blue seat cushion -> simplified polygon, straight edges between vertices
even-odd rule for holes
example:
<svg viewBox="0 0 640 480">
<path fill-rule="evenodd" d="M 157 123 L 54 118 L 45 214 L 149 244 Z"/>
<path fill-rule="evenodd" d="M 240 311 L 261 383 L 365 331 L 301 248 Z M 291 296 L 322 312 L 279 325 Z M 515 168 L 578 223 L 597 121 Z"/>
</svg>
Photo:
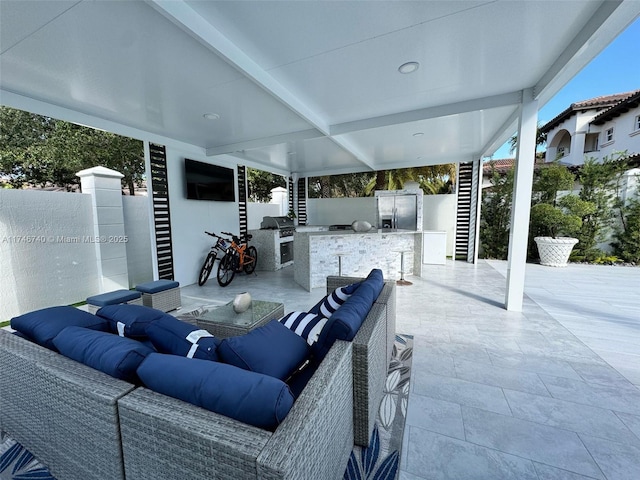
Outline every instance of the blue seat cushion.
<svg viewBox="0 0 640 480">
<path fill-rule="evenodd" d="M 111 331 L 121 336 L 140 339 L 147 338 L 146 329 L 149 324 L 166 315 L 165 313 L 159 310 L 140 305 L 121 304 L 102 306 L 96 313 L 96 315 L 106 319 L 108 321 Z"/>
<path fill-rule="evenodd" d="M 310 350 L 305 340 L 286 327 L 277 320 L 273 320 L 266 324 L 257 328 L 244 335 L 227 338 L 221 341 L 218 350 L 218 354 L 223 362 L 248 370 L 285 380 L 301 365 L 310 357 Z"/>
<path fill-rule="evenodd" d="M 104 331 L 108 331 L 109 327 L 107 321 L 103 318 L 95 316 L 85 311 L 69 306 L 56 306 L 30 312 L 11 319 L 11 327 L 19 332 L 32 341 L 49 349 L 56 350 L 52 340 L 66 327 L 71 326 L 78 326 L 90 329 Z"/>
<path fill-rule="evenodd" d="M 138 369 L 138 375 L 145 386 L 155 391 L 187 402 L 245 423 L 264 429 L 274 430 L 284 419 L 295 401 L 288 386 L 278 379 L 225 364 L 195 359 L 191 360 L 177 356 L 154 353 L 147 357 Z"/>
<path fill-rule="evenodd" d="M 321 332 L 318 340 L 312 347 L 314 355 L 318 360 L 322 360 L 337 339 L 348 341 L 352 341 L 366 317 L 373 304 L 382 290 L 384 283 L 382 271 L 378 269 L 373 269 L 357 289 L 345 302 L 328 320 Z"/>
<path fill-rule="evenodd" d="M 214 361 L 218 361 L 218 357 L 217 350 L 220 342 L 221 341 L 205 330 L 202 330 L 195 326 L 177 319 L 168 314 L 164 314 L 160 318 L 148 324 L 146 331 L 148 337 L 158 352 L 192 358 Z"/>
<path fill-rule="evenodd" d="M 136 383 L 138 379 L 136 372 L 139 366 L 146 356 L 154 351 L 136 340 L 118 336 L 111 333 L 92 330 L 80 327 L 66 327 L 54 338 L 53 342 L 60 353 L 67 357 L 122 380 Z"/>
<path fill-rule="evenodd" d="M 170 289 L 179 287 L 179 283 L 180 282 L 162 279 L 155 281 L 149 282 L 137 285 L 136 288 L 138 291 L 149 294 L 153 294 Z"/>
<path fill-rule="evenodd" d="M 328 318 L 354 293 L 359 286 L 361 282 L 356 283 L 336 288 L 333 292 L 325 297 L 313 307 L 309 311 L 309 313 L 313 313 Z"/>
<path fill-rule="evenodd" d="M 87 303 L 96 306 L 103 306 L 123 303 L 140 298 L 140 292 L 122 289 L 89 297 L 86 298 Z"/>
</svg>

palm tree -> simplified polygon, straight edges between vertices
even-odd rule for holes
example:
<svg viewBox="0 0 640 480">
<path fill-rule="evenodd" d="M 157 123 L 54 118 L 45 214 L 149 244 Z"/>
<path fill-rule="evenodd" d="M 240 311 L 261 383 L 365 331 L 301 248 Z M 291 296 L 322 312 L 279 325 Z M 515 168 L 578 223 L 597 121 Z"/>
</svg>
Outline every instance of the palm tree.
<svg viewBox="0 0 640 480">
<path fill-rule="evenodd" d="M 426 194 L 441 193 L 446 193 L 451 190 L 451 186 L 455 183 L 456 173 L 456 164 L 442 164 L 440 165 L 435 165 L 388 170 L 381 170 L 376 172 L 376 176 L 372 179 L 366 187 L 365 191 L 368 195 L 372 194 L 374 190 L 398 190 L 403 188 L 405 183 L 409 181 L 417 181 Z"/>
<path fill-rule="evenodd" d="M 546 144 L 547 136 L 547 132 L 541 132 L 540 124 L 539 122 L 537 126 L 536 137 L 536 145 L 541 146 Z M 516 150 L 518 142 L 518 137 L 517 133 L 510 138 L 509 143 L 509 153 L 512 154 Z"/>
</svg>

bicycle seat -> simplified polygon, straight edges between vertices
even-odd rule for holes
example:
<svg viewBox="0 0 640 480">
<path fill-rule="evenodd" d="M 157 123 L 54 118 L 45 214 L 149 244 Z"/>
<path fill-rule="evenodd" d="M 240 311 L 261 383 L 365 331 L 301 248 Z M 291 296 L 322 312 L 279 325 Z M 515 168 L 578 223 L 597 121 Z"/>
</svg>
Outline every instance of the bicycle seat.
<svg viewBox="0 0 640 480">
<path fill-rule="evenodd" d="M 252 239 L 253 235 L 251 234 L 246 234 L 245 237 L 247 242 Z"/>
</svg>

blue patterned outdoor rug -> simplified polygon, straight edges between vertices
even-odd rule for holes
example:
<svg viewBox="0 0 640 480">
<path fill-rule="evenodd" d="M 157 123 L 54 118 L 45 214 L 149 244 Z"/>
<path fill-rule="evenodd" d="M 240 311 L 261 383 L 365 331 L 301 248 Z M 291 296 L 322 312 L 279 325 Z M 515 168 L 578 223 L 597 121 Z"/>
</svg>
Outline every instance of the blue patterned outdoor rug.
<svg viewBox="0 0 640 480">
<path fill-rule="evenodd" d="M 383 396 L 377 419 L 368 448 L 355 446 L 351 454 L 344 476 L 344 480 L 394 480 L 398 478 L 401 451 L 409 393 L 410 374 L 413 346 L 413 336 L 405 335 L 396 335 L 396 340 L 394 345 Z"/>
<path fill-rule="evenodd" d="M 32 480 L 36 479 L 43 480 L 56 480 L 43 465 L 28 451 L 24 447 L 7 436 L 4 432 L 0 432 L 0 480 Z"/>
<path fill-rule="evenodd" d="M 383 397 L 376 425 L 368 448 L 354 447 L 344 475 L 344 480 L 395 480 L 398 476 L 400 456 L 408 401 L 410 373 L 413 345 L 413 336 L 397 335 L 391 359 Z M 0 480 L 55 480 L 48 470 L 24 447 L 9 437 L 4 432 L 0 432 Z"/>
</svg>

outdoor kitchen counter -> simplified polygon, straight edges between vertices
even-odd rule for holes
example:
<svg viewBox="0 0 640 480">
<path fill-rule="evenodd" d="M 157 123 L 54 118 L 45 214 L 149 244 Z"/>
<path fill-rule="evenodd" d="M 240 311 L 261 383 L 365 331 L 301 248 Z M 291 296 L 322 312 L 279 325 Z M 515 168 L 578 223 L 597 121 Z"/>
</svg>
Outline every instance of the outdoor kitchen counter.
<svg viewBox="0 0 640 480">
<path fill-rule="evenodd" d="M 376 268 L 382 269 L 385 279 L 400 279 L 400 251 L 405 251 L 405 275 L 421 275 L 422 232 L 403 230 L 392 231 L 386 230 L 372 230 L 363 233 L 346 230 L 344 231 L 296 231 L 294 245 L 294 278 L 297 283 L 308 290 L 326 285 L 326 276 L 338 274 L 339 259 L 338 254 L 342 254 L 342 276 L 366 276 L 371 269 Z"/>
</svg>

